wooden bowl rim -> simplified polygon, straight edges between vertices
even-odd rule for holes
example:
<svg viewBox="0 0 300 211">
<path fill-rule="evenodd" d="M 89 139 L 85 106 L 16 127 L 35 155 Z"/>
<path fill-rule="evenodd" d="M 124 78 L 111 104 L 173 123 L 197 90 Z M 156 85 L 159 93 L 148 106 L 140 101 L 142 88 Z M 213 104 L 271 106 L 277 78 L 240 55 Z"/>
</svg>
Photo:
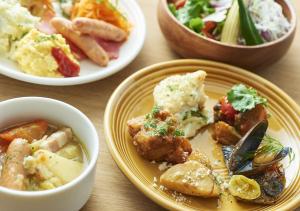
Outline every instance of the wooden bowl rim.
<svg viewBox="0 0 300 211">
<path fill-rule="evenodd" d="M 287 94 L 277 86 L 269 81 L 260 76 L 246 70 L 242 68 L 220 62 L 210 61 L 212 60 L 196 59 L 180 59 L 176 60 L 168 61 L 151 65 L 143 68 L 139 70 L 125 79 L 115 90 L 111 96 L 107 104 L 104 114 L 104 128 L 105 140 L 111 155 L 122 172 L 135 186 L 139 190 L 146 196 L 153 201 L 163 207 L 169 210 L 180 210 L 180 205 L 175 204 L 171 202 L 157 194 L 153 194 L 149 189 L 149 187 L 144 184 L 134 175 L 121 157 L 114 143 L 114 140 L 112 136 L 112 132 L 110 129 L 110 121 L 111 123 L 110 114 L 114 111 L 114 107 L 117 105 L 119 97 L 118 97 L 129 84 L 134 82 L 139 79 L 141 75 L 154 71 L 157 69 L 167 68 L 171 66 L 177 66 L 189 64 L 214 65 L 223 67 L 229 69 L 246 77 L 254 78 L 262 82 L 272 89 L 281 96 L 285 98 L 288 103 L 294 108 L 297 115 L 300 120 L 300 106 Z M 287 204 L 283 205 L 283 209 L 287 210 L 296 209 L 300 204 L 300 195 L 297 195 L 292 201 Z"/>
<path fill-rule="evenodd" d="M 160 1 L 158 5 L 158 6 L 162 5 L 162 7 L 166 12 L 173 22 L 174 23 L 192 36 L 212 43 L 218 45 L 225 47 L 241 49 L 254 49 L 270 47 L 271 46 L 279 43 L 283 41 L 289 37 L 295 32 L 297 23 L 297 18 L 296 13 L 292 4 L 289 0 L 282 0 L 289 10 L 291 14 L 291 18 L 290 22 L 291 26 L 288 32 L 283 36 L 273 41 L 257 45 L 252 46 L 240 45 L 234 45 L 225 43 L 208 38 L 199 34 L 198 34 L 187 27 L 183 26 L 174 16 L 170 11 L 168 7 L 167 0 L 158 0 Z"/>
</svg>

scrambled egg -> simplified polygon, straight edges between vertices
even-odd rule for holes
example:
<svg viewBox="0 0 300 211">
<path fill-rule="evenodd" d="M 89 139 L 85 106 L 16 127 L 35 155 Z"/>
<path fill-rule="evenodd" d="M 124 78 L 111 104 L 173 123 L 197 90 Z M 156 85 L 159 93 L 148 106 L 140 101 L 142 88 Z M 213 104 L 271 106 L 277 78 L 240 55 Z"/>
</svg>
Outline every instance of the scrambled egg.
<svg viewBox="0 0 300 211">
<path fill-rule="evenodd" d="M 165 79 L 158 84 L 155 88 L 153 93 L 154 97 L 155 104 L 164 110 L 168 111 L 174 114 L 177 120 L 180 124 L 180 128 L 184 131 L 186 137 L 191 137 L 195 135 L 198 129 L 202 127 L 207 124 L 207 111 L 204 110 L 204 105 L 208 97 L 207 96 L 204 91 L 204 81 L 206 76 L 206 72 L 201 70 L 183 75 L 177 75 L 171 76 Z"/>
<path fill-rule="evenodd" d="M 35 25 L 39 20 L 39 18 L 32 16 L 29 11 L 25 7 L 21 7 L 19 3 L 12 0 L 1 0 L 0 3 L 0 54 L 4 54 L 9 52 L 11 45 L 11 43 L 21 38 L 28 32 L 33 29 Z"/>
<path fill-rule="evenodd" d="M 11 59 L 16 61 L 20 66 L 23 72 L 34 75 L 38 76 L 51 77 L 63 77 L 58 71 L 58 65 L 56 61 L 52 55 L 51 51 L 53 47 L 57 47 L 63 50 L 64 52 L 74 63 L 79 64 L 71 52 L 70 48 L 63 37 L 59 34 L 48 35 L 38 31 L 36 29 L 32 29 L 29 33 L 25 35 L 22 39 L 14 43 L 11 50 L 10 57 Z"/>
</svg>

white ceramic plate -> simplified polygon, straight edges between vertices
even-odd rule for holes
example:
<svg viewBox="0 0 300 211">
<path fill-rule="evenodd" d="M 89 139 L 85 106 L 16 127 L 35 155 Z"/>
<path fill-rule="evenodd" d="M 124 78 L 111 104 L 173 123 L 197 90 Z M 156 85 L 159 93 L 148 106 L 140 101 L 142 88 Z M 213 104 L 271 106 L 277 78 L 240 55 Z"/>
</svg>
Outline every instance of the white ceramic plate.
<svg viewBox="0 0 300 211">
<path fill-rule="evenodd" d="M 120 54 L 118 59 L 110 61 L 109 65 L 104 68 L 99 66 L 95 64 L 89 60 L 85 60 L 81 62 L 81 67 L 80 76 L 71 78 L 54 78 L 40 77 L 27 74 L 23 73 L 15 62 L 11 61 L 6 58 L 0 58 L 0 73 L 9 77 L 19 80 L 32 83 L 45 85 L 60 86 L 74 85 L 87 83 L 105 78 L 119 71 L 133 61 L 140 51 L 144 43 L 146 31 L 146 26 L 144 16 L 139 6 L 135 0 L 120 0 L 118 7 L 122 12 L 128 19 L 132 25 L 132 30 L 128 39 L 122 46 L 120 50 Z"/>
</svg>

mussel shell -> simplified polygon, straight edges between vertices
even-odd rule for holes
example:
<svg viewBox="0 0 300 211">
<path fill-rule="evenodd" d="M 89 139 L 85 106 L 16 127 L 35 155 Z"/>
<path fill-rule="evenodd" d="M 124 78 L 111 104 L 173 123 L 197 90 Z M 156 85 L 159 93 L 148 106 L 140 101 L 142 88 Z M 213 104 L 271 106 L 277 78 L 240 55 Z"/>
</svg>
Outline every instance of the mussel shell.
<svg viewBox="0 0 300 211">
<path fill-rule="evenodd" d="M 278 151 L 276 155 L 275 153 L 274 156 L 273 160 L 272 160 L 268 162 L 263 163 L 259 163 L 255 162 L 255 159 L 253 159 L 253 165 L 256 167 L 264 165 L 271 165 L 282 160 L 283 159 L 292 151 L 292 148 L 288 147 L 284 147 L 279 153 Z M 271 151 L 270 153 L 272 153 Z"/>
<path fill-rule="evenodd" d="M 228 166 L 230 171 L 231 171 L 235 174 L 243 169 L 248 165 L 252 165 L 252 158 L 246 158 L 247 154 L 252 153 L 254 154 L 255 152 L 258 148 L 263 138 L 264 137 L 268 127 L 268 120 L 264 120 L 258 123 L 249 130 L 236 145 L 233 151 L 229 160 Z"/>
</svg>

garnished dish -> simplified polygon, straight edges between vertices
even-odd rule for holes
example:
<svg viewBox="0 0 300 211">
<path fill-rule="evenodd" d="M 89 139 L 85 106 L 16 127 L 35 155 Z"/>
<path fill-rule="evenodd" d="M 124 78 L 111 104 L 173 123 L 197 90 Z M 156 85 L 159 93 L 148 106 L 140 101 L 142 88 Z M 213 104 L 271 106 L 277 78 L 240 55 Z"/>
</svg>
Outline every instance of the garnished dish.
<svg viewBox="0 0 300 211">
<path fill-rule="evenodd" d="M 87 156 L 85 152 L 84 147 L 80 142 L 74 133 L 71 128 L 59 125 L 51 124 L 44 120 L 36 120 L 31 122 L 23 123 L 19 125 L 10 126 L 6 129 L 2 129 L 0 133 L 0 186 L 15 190 L 26 191 L 38 191 L 52 189 L 59 187 L 70 182 L 79 176 L 83 171 L 87 163 Z"/>
<path fill-rule="evenodd" d="M 290 30 L 291 25 L 283 13 L 283 10 L 280 4 L 274 0 L 267 0 L 263 1 L 259 0 L 250 0 L 246 1 L 242 0 L 170 0 L 168 3 L 170 11 L 179 22 L 200 35 L 212 39 L 225 43 L 236 45 L 259 45 L 265 43 L 271 42 L 280 38 L 286 34 Z"/>
<path fill-rule="evenodd" d="M 1 24 L 0 35 L 0 55 L 17 63 L 21 71 L 27 74 L 36 76 L 60 78 L 65 77 L 75 77 L 80 75 L 80 65 L 81 61 L 88 59 L 98 66 L 106 67 L 110 61 L 118 59 L 120 48 L 127 39 L 130 34 L 132 26 L 123 14 L 119 11 L 118 6 L 108 0 L 99 1 L 95 0 L 81 0 L 77 1 L 69 0 L 46 0 L 42 1 L 14 0 L 5 0 L 0 2 L 0 20 Z"/>
<path fill-rule="evenodd" d="M 228 204 L 238 204 L 243 202 L 259 204 L 275 204 L 284 191 L 286 184 L 285 171 L 294 159 L 294 152 L 291 147 L 286 147 L 275 137 L 268 132 L 270 115 L 268 111 L 268 100 L 253 88 L 242 84 L 235 84 L 214 106 L 208 103 L 209 98 L 205 92 L 204 84 L 207 72 L 200 70 L 195 72 L 170 76 L 159 82 L 154 88 L 153 94 L 154 100 L 154 106 L 150 112 L 144 115 L 131 119 L 127 122 L 128 130 L 131 140 L 139 155 L 153 164 L 158 166 L 160 172 L 158 180 L 155 176 L 153 187 L 179 197 L 174 200 L 178 202 L 188 202 L 185 196 L 195 196 L 201 198 L 217 198 L 216 207 L 221 208 L 228 208 Z M 211 160 L 210 146 L 214 146 L 212 151 L 218 155 L 218 159 Z M 199 139 L 204 135 L 205 145 L 200 146 Z M 220 169 L 224 169 L 221 173 Z"/>
</svg>

